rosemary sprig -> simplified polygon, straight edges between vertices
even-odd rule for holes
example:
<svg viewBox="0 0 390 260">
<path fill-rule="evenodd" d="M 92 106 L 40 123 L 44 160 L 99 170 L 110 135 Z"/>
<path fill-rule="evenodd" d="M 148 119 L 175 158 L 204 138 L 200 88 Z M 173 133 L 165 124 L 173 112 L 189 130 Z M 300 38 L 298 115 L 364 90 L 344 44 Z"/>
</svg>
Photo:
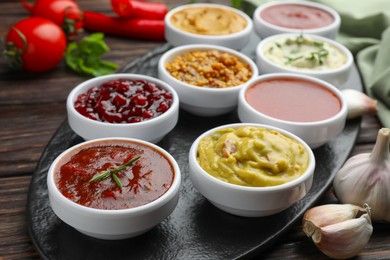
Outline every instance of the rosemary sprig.
<svg viewBox="0 0 390 260">
<path fill-rule="evenodd" d="M 90 182 L 100 181 L 108 178 L 111 177 L 113 178 L 118 187 L 122 188 L 122 184 L 120 180 L 116 174 L 117 173 L 125 169 L 126 167 L 131 165 L 136 161 L 141 158 L 141 155 L 130 160 L 124 164 L 114 169 L 110 170 L 103 171 L 91 178 L 89 181 Z"/>
</svg>

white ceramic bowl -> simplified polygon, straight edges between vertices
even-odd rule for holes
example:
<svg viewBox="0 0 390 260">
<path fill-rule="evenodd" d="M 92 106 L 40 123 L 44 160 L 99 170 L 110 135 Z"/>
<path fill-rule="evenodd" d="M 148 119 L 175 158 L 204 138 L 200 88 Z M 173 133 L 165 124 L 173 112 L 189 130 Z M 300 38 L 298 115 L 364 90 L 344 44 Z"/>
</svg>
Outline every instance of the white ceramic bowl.
<svg viewBox="0 0 390 260">
<path fill-rule="evenodd" d="M 243 48 L 249 41 L 253 28 L 253 24 L 252 20 L 248 15 L 243 12 L 239 10 L 225 5 L 216 4 L 200 3 L 192 4 L 182 5 L 173 9 L 169 11 L 165 17 L 165 37 L 168 42 L 174 46 L 177 46 L 191 44 L 213 44 L 230 48 L 238 50 Z M 234 33 L 222 35 L 206 35 L 187 32 L 173 25 L 171 21 L 171 18 L 175 13 L 188 8 L 199 8 L 197 7 L 214 8 L 219 8 L 227 10 L 235 13 L 242 17 L 246 22 L 246 27 L 242 30 Z"/>
<path fill-rule="evenodd" d="M 257 7 L 254 12 L 253 17 L 254 29 L 258 36 L 263 39 L 276 34 L 287 33 L 297 33 L 312 34 L 321 36 L 326 37 L 331 39 L 335 39 L 338 34 L 341 22 L 340 15 L 333 9 L 327 6 L 317 3 L 306 1 L 289 0 L 285 1 L 274 1 L 263 4 Z M 261 14 L 265 9 L 287 4 L 298 5 L 304 6 L 310 8 L 314 8 L 319 9 L 329 14 L 334 18 L 332 23 L 322 27 L 307 29 L 301 29 L 289 28 L 276 25 L 271 23 L 267 21 L 262 18 Z"/>
<path fill-rule="evenodd" d="M 68 121 L 70 126 L 74 132 L 86 140 L 109 137 L 124 137 L 141 139 L 155 143 L 159 142 L 162 138 L 174 128 L 178 121 L 179 105 L 179 99 L 177 94 L 173 88 L 166 83 L 158 79 L 148 76 L 133 74 L 113 74 L 105 76 L 95 77 L 80 84 L 73 89 L 68 96 L 67 101 L 67 109 Z M 75 109 L 74 104 L 75 101 L 80 94 L 85 93 L 91 88 L 96 86 L 100 86 L 101 84 L 116 79 L 124 79 L 143 80 L 155 83 L 158 86 L 173 94 L 173 102 L 170 108 L 164 113 L 156 117 L 149 120 L 135 123 L 111 123 L 98 121 L 90 119 L 82 115 Z"/>
<path fill-rule="evenodd" d="M 259 69 L 259 74 L 276 73 L 284 72 L 291 73 L 297 73 L 301 74 L 315 77 L 324 80 L 337 87 L 342 86 L 348 79 L 351 73 L 354 59 L 352 54 L 346 47 L 339 43 L 330 39 L 319 36 L 313 35 L 303 35 L 303 37 L 316 41 L 324 42 L 332 46 L 341 51 L 341 52 L 346 58 L 346 62 L 337 68 L 318 70 L 300 69 L 289 67 L 282 66 L 276 63 L 269 60 L 264 54 L 264 50 L 271 46 L 274 41 L 284 39 L 291 38 L 295 38 L 301 35 L 299 34 L 280 34 L 278 35 L 271 36 L 261 41 L 258 45 L 256 49 L 256 62 Z"/>
<path fill-rule="evenodd" d="M 97 238 L 111 240 L 128 238 L 136 236 L 146 232 L 158 224 L 171 214 L 178 202 L 181 179 L 181 173 L 176 161 L 169 153 L 156 145 L 141 140 L 125 138 L 104 138 L 84 142 L 74 146 L 61 153 L 53 162 L 48 172 L 47 178 L 48 192 L 50 204 L 54 212 L 60 219 L 80 232 L 86 235 Z M 62 165 L 61 161 L 67 161 L 72 152 L 82 147 L 94 144 L 98 144 L 110 140 L 118 140 L 124 142 L 133 142 L 148 146 L 165 156 L 171 163 L 174 173 L 173 181 L 170 187 L 163 195 L 151 202 L 137 207 L 125 209 L 108 210 L 93 208 L 81 205 L 65 197 L 57 187 L 54 176 L 57 168 Z"/>
<path fill-rule="evenodd" d="M 270 126 L 258 124 L 239 124 L 234 124 L 219 126 L 204 133 L 197 138 L 192 145 L 189 154 L 189 176 L 192 183 L 197 190 L 214 205 L 220 209 L 231 214 L 247 217 L 255 217 L 268 216 L 283 211 L 304 197 L 311 188 L 312 184 L 315 166 L 315 158 L 311 149 L 299 138 L 287 131 Z M 306 170 L 301 176 L 296 179 L 281 185 L 264 187 L 256 187 L 242 186 L 226 182 L 215 177 L 206 172 L 199 164 L 197 160 L 197 151 L 200 140 L 220 129 L 231 128 L 235 129 L 241 126 L 251 126 L 275 130 L 297 141 L 303 145 L 309 156 L 309 164 Z"/>
<path fill-rule="evenodd" d="M 339 89 L 326 82 L 309 76 L 285 73 L 274 73 L 272 74 L 262 75 L 252 81 L 240 91 L 239 95 L 238 114 L 240 121 L 246 123 L 257 123 L 270 125 L 284 129 L 296 135 L 305 141 L 313 149 L 322 145 L 334 138 L 341 133 L 345 126 L 347 115 L 347 106 L 345 98 Z M 258 111 L 249 104 L 248 103 L 245 96 L 249 88 L 259 82 L 270 80 L 273 79 L 295 79 L 307 81 L 319 84 L 329 91 L 339 99 L 341 105 L 341 109 L 338 113 L 331 117 L 323 120 L 311 122 L 297 122 L 284 120 L 273 117 Z"/>
<path fill-rule="evenodd" d="M 163 54 L 158 63 L 158 72 L 159 78 L 167 83 L 175 89 L 180 99 L 180 108 L 198 116 L 214 116 L 224 114 L 234 110 L 237 106 L 238 100 L 238 94 L 240 90 L 246 83 L 232 87 L 222 88 L 213 88 L 201 87 L 189 84 L 174 78 L 165 68 L 165 63 L 173 61 L 176 57 L 195 50 L 216 50 L 236 56 L 242 61 L 246 63 L 251 67 L 253 79 L 258 75 L 258 70 L 256 64 L 247 56 L 237 51 L 227 48 L 213 45 L 197 44 L 192 45 L 187 45 L 174 48 Z"/>
</svg>

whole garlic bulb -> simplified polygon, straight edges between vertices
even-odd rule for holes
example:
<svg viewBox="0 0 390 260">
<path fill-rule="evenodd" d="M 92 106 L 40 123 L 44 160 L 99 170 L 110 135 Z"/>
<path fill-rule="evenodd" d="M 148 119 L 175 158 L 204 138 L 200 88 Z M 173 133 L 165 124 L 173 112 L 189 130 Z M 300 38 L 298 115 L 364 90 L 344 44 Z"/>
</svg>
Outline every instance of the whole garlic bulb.
<svg viewBox="0 0 390 260">
<path fill-rule="evenodd" d="M 366 203 L 371 206 L 371 217 L 373 221 L 385 221 L 390 222 L 390 156 L 389 152 L 390 132 L 390 128 L 383 128 L 379 130 L 376 143 L 371 153 L 364 153 L 356 155 L 347 160 L 346 162 L 336 175 L 333 184 L 335 194 L 341 203 L 348 203 L 358 205 Z"/>
</svg>

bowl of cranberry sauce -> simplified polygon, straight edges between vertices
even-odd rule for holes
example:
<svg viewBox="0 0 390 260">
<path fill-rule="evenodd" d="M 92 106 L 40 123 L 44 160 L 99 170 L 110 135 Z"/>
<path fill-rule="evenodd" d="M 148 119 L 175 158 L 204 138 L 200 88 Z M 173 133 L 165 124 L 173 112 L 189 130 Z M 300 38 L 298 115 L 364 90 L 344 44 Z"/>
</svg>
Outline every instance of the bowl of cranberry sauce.
<svg viewBox="0 0 390 260">
<path fill-rule="evenodd" d="M 322 80 L 309 76 L 290 73 L 270 73 L 258 77 L 241 90 L 239 94 L 238 115 L 241 122 L 248 123 L 260 123 L 278 127 L 293 133 L 302 139 L 312 148 L 316 148 L 324 144 L 336 136 L 344 129 L 347 113 L 347 108 L 345 99 L 339 89 L 332 85 Z"/>
<path fill-rule="evenodd" d="M 96 238 L 109 239 L 119 239 L 132 237 L 143 233 L 154 227 L 171 214 L 178 202 L 181 173 L 176 161 L 169 153 L 156 145 L 142 140 L 126 138 L 103 138 L 84 142 L 74 146 L 65 151 L 56 158 L 49 169 L 47 180 L 50 204 L 54 212 L 61 220 L 83 233 Z"/>
<path fill-rule="evenodd" d="M 253 15 L 254 27 L 256 32 L 262 39 L 276 34 L 285 33 L 307 33 L 326 37 L 331 39 L 335 39 L 339 31 L 341 20 L 340 15 L 333 9 L 325 5 L 311 2 L 292 0 L 294 1 L 284 1 L 270 2 L 257 7 Z"/>
<path fill-rule="evenodd" d="M 122 137 L 135 138 L 155 143 L 159 141 L 174 128 L 178 119 L 179 99 L 177 94 L 173 88 L 166 83 L 155 78 L 142 75 L 132 74 L 112 74 L 112 75 L 97 77 L 86 81 L 75 87 L 68 96 L 67 103 L 68 120 L 70 126 L 74 132 L 86 140 L 108 137 Z"/>
</svg>

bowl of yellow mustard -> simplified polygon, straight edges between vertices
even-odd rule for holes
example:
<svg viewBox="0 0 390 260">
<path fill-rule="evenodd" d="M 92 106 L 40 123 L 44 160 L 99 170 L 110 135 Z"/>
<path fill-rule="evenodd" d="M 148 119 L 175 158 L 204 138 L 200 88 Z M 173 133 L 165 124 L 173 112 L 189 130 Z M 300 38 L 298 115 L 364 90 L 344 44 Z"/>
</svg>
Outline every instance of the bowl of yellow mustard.
<svg viewBox="0 0 390 260">
<path fill-rule="evenodd" d="M 189 154 L 189 177 L 194 187 L 217 208 L 234 215 L 245 217 L 259 217 L 272 215 L 281 212 L 302 199 L 308 192 L 312 185 L 315 166 L 315 158 L 311 149 L 303 140 L 291 133 L 278 128 L 260 124 L 237 123 L 220 126 L 209 130 L 198 137 L 191 147 Z"/>
<path fill-rule="evenodd" d="M 251 18 L 243 12 L 237 9 L 224 5 L 218 4 L 198 3 L 184 5 L 171 9 L 165 17 L 165 37 L 168 42 L 174 46 L 179 46 L 189 44 L 213 44 L 239 50 L 244 47 L 249 41 L 253 28 L 253 23 Z"/>
</svg>

